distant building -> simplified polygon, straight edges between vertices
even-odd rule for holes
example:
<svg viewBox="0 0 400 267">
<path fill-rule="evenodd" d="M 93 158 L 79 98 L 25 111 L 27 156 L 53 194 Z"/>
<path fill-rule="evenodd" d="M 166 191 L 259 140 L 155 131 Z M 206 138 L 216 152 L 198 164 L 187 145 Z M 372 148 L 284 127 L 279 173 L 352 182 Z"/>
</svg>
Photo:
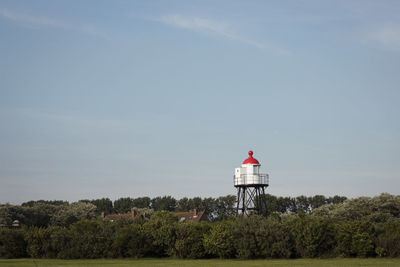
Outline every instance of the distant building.
<svg viewBox="0 0 400 267">
<path fill-rule="evenodd" d="M 14 220 L 11 226 L 11 228 L 20 228 L 21 226 L 19 220 Z"/>
<path fill-rule="evenodd" d="M 196 222 L 203 221 L 209 221 L 204 211 L 197 211 L 197 209 L 195 209 L 191 212 L 173 212 L 171 213 L 178 217 L 179 222 L 190 221 Z"/>
<path fill-rule="evenodd" d="M 4 224 L 0 224 L 0 228 L 5 228 L 16 229 L 21 228 L 21 224 L 20 224 L 19 220 L 14 220 L 11 225 Z"/>
</svg>

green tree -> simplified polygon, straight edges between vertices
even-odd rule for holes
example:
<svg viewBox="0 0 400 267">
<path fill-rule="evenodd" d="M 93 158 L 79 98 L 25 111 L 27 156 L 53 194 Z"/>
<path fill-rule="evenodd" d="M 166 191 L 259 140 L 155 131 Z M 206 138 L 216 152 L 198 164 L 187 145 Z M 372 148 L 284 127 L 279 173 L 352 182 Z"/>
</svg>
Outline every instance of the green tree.
<svg viewBox="0 0 400 267">
<path fill-rule="evenodd" d="M 311 211 L 310 206 L 310 201 L 308 197 L 304 196 L 298 196 L 297 198 L 296 196 L 296 201 L 297 209 L 298 211 L 302 211 L 304 213 L 309 213 Z"/>
<path fill-rule="evenodd" d="M 143 225 L 145 233 L 150 235 L 153 241 L 153 246 L 154 256 L 158 256 L 160 257 L 169 255 L 173 255 L 173 247 L 175 243 L 176 237 L 176 226 L 178 222 L 178 218 L 169 212 L 165 211 L 157 211 L 151 216 L 150 220 Z"/>
<path fill-rule="evenodd" d="M 339 204 L 344 203 L 347 199 L 347 197 L 335 195 L 334 197 L 330 197 L 327 199 L 327 203 L 329 204 L 333 203 L 331 204 Z"/>
<path fill-rule="evenodd" d="M 0 258 L 18 258 L 25 257 L 27 256 L 26 249 L 26 243 L 24 237 L 24 229 L 14 229 L 0 228 Z"/>
<path fill-rule="evenodd" d="M 190 210 L 195 209 L 195 208 L 198 209 L 203 209 L 203 205 L 202 200 L 200 197 L 195 197 L 191 199 L 189 199 L 189 204 Z"/>
<path fill-rule="evenodd" d="M 52 253 L 56 254 L 55 258 L 64 259 L 69 259 L 78 258 L 78 256 L 73 254 L 76 252 L 75 247 L 74 241 L 72 241 L 73 237 L 73 235 L 71 231 L 67 228 L 63 227 L 58 227 L 58 230 L 55 226 L 54 229 L 50 234 L 50 240 L 51 253 Z"/>
<path fill-rule="evenodd" d="M 112 247 L 114 238 L 114 234 L 111 222 L 106 221 L 90 220 L 81 220 L 71 225 L 70 230 L 70 238 L 71 246 L 69 246 L 71 250 L 69 254 L 70 258 L 79 258 L 86 259 L 99 258 L 103 258 L 108 257 L 112 255 Z"/>
<path fill-rule="evenodd" d="M 295 239 L 296 249 L 297 253 L 302 257 L 314 257 L 323 256 L 331 253 L 335 245 L 335 239 L 334 237 L 335 233 L 334 228 L 332 223 L 329 219 L 323 218 L 314 217 L 310 215 L 306 215 L 302 215 L 293 217 L 288 223 L 289 227 L 290 225 L 291 233 Z"/>
<path fill-rule="evenodd" d="M 129 213 L 134 206 L 134 201 L 132 198 L 128 197 L 124 198 L 121 198 L 117 200 L 114 201 L 114 212 L 120 214 Z"/>
<path fill-rule="evenodd" d="M 163 197 L 157 197 L 152 199 L 151 202 L 151 208 L 155 210 L 156 211 L 174 211 L 176 206 L 176 199 L 170 196 L 165 196 Z"/>
<path fill-rule="evenodd" d="M 27 240 L 27 251 L 30 256 L 34 258 L 42 258 L 46 256 L 48 248 L 48 241 L 50 238 L 50 231 L 47 230 L 47 228 L 32 227 L 26 232 L 25 237 L 26 242 Z"/>
<path fill-rule="evenodd" d="M 108 198 L 103 198 L 99 199 L 95 199 L 90 201 L 90 203 L 96 206 L 96 208 L 95 212 L 98 217 L 103 211 L 105 214 L 109 214 L 113 213 L 113 205 L 112 201 Z"/>
<path fill-rule="evenodd" d="M 25 219 L 23 208 L 19 206 L 15 206 L 8 204 L 4 204 L 0 206 L 0 224 L 11 225 L 13 221 L 14 220 L 18 220 L 22 223 Z"/>
<path fill-rule="evenodd" d="M 148 197 L 141 197 L 133 199 L 132 203 L 134 207 L 139 208 L 146 208 L 150 209 L 151 199 Z"/>
<path fill-rule="evenodd" d="M 204 240 L 204 248 L 208 254 L 217 256 L 222 259 L 225 258 L 230 258 L 235 256 L 235 251 L 234 242 L 235 244 L 232 222 L 226 221 L 221 221 L 211 225 L 211 229 L 209 233 L 205 235 Z"/>
<path fill-rule="evenodd" d="M 186 197 L 179 199 L 176 204 L 176 211 L 189 211 L 191 208 L 189 203 L 189 199 Z"/>
<path fill-rule="evenodd" d="M 59 200 L 50 200 L 52 201 L 44 200 L 39 200 L 35 201 L 30 201 L 22 203 L 21 206 L 26 207 L 32 207 L 39 204 L 44 204 L 56 206 L 67 205 L 68 203 L 67 201 Z"/>
<path fill-rule="evenodd" d="M 392 222 L 379 223 L 374 226 L 375 237 L 374 241 L 376 249 L 376 254 L 381 257 L 385 256 L 392 257 L 400 257 L 400 221 L 390 221 Z"/>
<path fill-rule="evenodd" d="M 259 229 L 264 218 L 260 216 L 256 215 L 248 216 L 242 216 L 235 218 L 233 225 L 233 230 L 235 243 L 235 248 L 238 257 L 244 259 L 257 258 L 262 256 L 262 254 L 258 240 L 256 234 L 257 230 Z"/>
<path fill-rule="evenodd" d="M 151 254 L 154 253 L 152 236 L 150 232 L 145 230 L 143 224 L 138 223 L 134 223 L 123 227 L 116 229 L 116 236 L 113 245 L 113 251 L 115 252 L 115 256 L 120 257 L 134 257 L 138 258 L 150 255 L 151 256 L 159 256 Z"/>
<path fill-rule="evenodd" d="M 281 221 L 279 217 L 270 216 L 260 222 L 259 227 L 256 228 L 255 233 L 256 238 L 258 245 L 259 243 L 260 254 L 262 257 L 271 258 L 289 258 L 295 255 L 294 239 L 290 232 L 290 226 L 285 223 Z"/>
<path fill-rule="evenodd" d="M 236 202 L 236 196 L 232 195 L 226 195 L 228 196 L 223 196 L 216 199 L 215 204 L 215 210 L 214 214 L 215 216 L 218 220 L 222 220 L 233 216 L 236 215 L 236 211 L 234 207 L 234 206 Z"/>
<path fill-rule="evenodd" d="M 31 206 L 22 207 L 22 210 L 24 217 L 21 223 L 29 226 L 46 227 L 50 225 L 51 219 L 60 208 L 62 206 L 47 203 L 43 202 L 39 202 Z"/>
<path fill-rule="evenodd" d="M 400 196 L 395 196 L 388 194 L 382 194 L 373 198 L 369 197 L 361 197 L 348 200 L 343 203 L 335 204 L 330 204 L 322 206 L 313 210 L 313 214 L 316 216 L 333 218 L 341 220 L 365 220 L 371 223 L 378 222 L 395 221 L 400 219 Z"/>
<path fill-rule="evenodd" d="M 316 195 L 314 196 L 309 198 L 309 202 L 311 207 L 311 210 L 313 210 L 326 204 L 327 204 L 327 200 L 325 196 L 321 195 Z"/>
<path fill-rule="evenodd" d="M 52 225 L 63 226 L 68 226 L 71 224 L 80 220 L 96 218 L 95 209 L 96 211 L 96 206 L 90 203 L 76 202 L 69 205 L 65 205 L 61 206 L 51 219 Z"/>
<path fill-rule="evenodd" d="M 370 224 L 366 222 L 354 221 L 344 221 L 336 223 L 336 236 L 335 234 L 337 244 L 336 247 L 336 251 L 340 256 L 349 257 L 361 257 L 372 256 L 374 252 L 373 236 L 370 234 L 374 231 Z"/>
<path fill-rule="evenodd" d="M 202 199 L 202 205 L 201 209 L 204 210 L 205 213 L 209 220 L 211 221 L 217 216 L 216 207 L 217 204 L 215 199 L 210 197 L 208 198 L 206 198 Z"/>
<path fill-rule="evenodd" d="M 174 246 L 172 247 L 173 255 L 179 258 L 203 258 L 206 254 L 203 244 L 203 240 L 204 236 L 208 232 L 209 228 L 209 224 L 201 222 L 200 223 L 188 222 L 178 223 L 176 226 L 176 240 Z"/>
<path fill-rule="evenodd" d="M 267 214 L 270 214 L 274 212 L 280 211 L 280 206 L 278 202 L 278 198 L 276 196 L 268 194 L 266 194 L 264 195 L 267 205 Z"/>
</svg>

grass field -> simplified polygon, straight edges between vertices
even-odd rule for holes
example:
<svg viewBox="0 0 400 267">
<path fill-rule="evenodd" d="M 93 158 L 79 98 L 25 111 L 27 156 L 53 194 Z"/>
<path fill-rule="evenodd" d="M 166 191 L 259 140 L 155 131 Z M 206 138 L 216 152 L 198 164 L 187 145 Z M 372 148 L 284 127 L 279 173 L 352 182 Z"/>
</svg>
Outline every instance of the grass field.
<svg viewBox="0 0 400 267">
<path fill-rule="evenodd" d="M 400 259 L 307 259 L 285 260 L 219 260 L 215 259 L 207 260 L 186 260 L 164 259 L 116 259 L 94 260 L 62 260 L 40 259 L 35 260 L 31 259 L 11 259 L 13 260 L 0 259 L 0 266 L 3 267 L 23 267 L 27 266 L 32 267 L 51 267 L 60 266 L 83 267 L 105 266 L 116 267 L 136 266 L 140 267 L 151 266 L 189 266 L 198 267 L 203 266 L 207 267 L 252 266 L 277 266 L 281 267 L 288 266 L 330 266 L 334 267 L 361 266 L 400 266 Z"/>
</svg>

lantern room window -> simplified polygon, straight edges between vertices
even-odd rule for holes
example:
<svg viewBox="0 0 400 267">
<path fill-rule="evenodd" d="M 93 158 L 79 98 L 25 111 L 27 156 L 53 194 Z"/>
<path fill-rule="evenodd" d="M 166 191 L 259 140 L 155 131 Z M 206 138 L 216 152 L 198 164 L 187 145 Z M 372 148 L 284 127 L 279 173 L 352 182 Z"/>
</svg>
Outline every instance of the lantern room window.
<svg viewBox="0 0 400 267">
<path fill-rule="evenodd" d="M 259 167 L 261 166 L 253 166 L 253 172 L 254 174 L 258 174 L 259 172 Z"/>
</svg>

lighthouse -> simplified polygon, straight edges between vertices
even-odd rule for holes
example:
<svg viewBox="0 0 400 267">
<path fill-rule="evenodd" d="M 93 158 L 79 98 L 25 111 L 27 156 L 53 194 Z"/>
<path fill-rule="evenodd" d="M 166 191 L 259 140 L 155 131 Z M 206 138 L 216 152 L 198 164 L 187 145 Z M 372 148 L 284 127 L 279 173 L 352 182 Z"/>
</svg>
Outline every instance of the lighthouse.
<svg viewBox="0 0 400 267">
<path fill-rule="evenodd" d="M 261 215 L 266 215 L 267 211 L 266 209 L 267 207 L 265 196 L 265 190 L 269 184 L 269 178 L 268 174 L 262 173 L 261 174 L 260 169 L 261 165 L 258 160 L 253 157 L 253 151 L 250 150 L 248 153 L 249 157 L 243 161 L 241 167 L 235 168 L 234 179 L 234 185 L 237 189 L 237 214 L 244 214 L 248 215 L 253 213 Z"/>
</svg>

